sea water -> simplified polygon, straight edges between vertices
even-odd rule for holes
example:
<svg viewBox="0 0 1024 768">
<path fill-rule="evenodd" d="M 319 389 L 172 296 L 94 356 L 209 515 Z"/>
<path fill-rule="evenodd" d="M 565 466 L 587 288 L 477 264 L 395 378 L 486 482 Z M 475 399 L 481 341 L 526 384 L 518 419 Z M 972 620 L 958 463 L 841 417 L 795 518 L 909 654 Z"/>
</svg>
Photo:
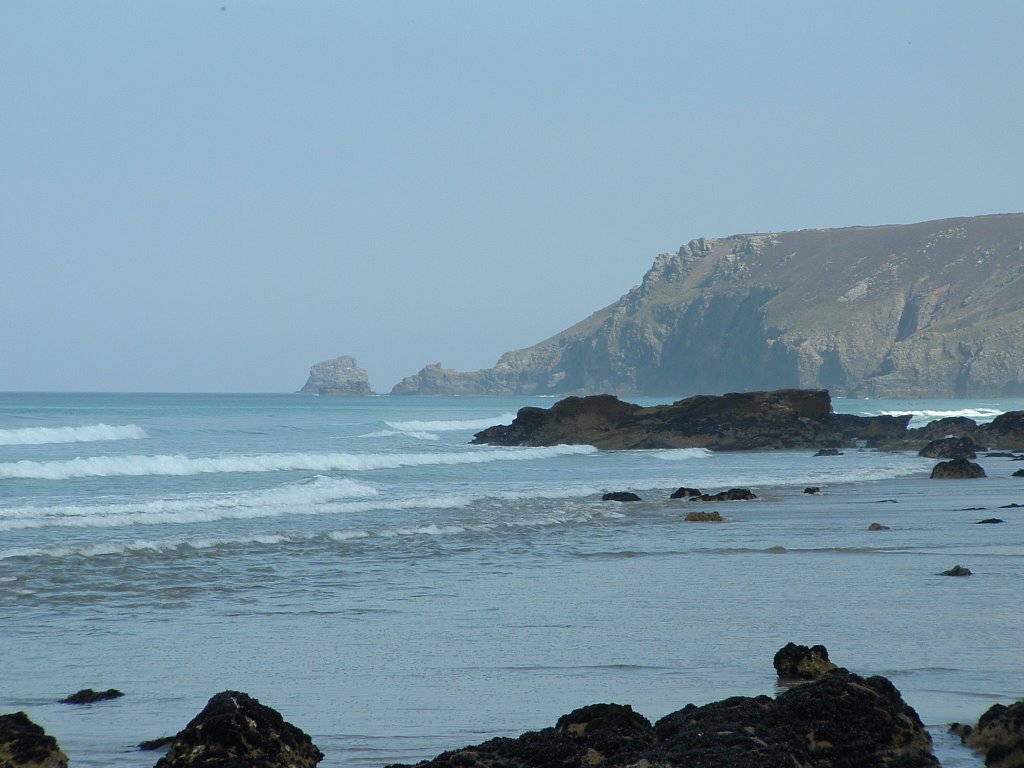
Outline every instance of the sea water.
<svg viewBox="0 0 1024 768">
<path fill-rule="evenodd" d="M 983 762 L 945 732 L 951 721 L 974 722 L 991 704 L 1024 698 L 1024 615 L 1021 610 L 1024 510 L 1002 506 L 1024 502 L 1024 480 L 1010 476 L 1023 463 L 984 457 L 985 481 L 930 481 L 931 459 L 848 448 L 841 457 L 813 457 L 812 451 L 714 453 L 700 449 L 600 452 L 587 447 L 505 448 L 468 445 L 475 430 L 512 420 L 518 407 L 554 403 L 540 398 L 322 398 L 285 395 L 2 394 L 0 398 L 0 712 L 25 711 L 57 738 L 76 766 L 151 766 L 160 755 L 135 749 L 138 742 L 176 733 L 221 689 L 245 690 L 306 731 L 326 755 L 322 766 L 376 766 L 431 757 L 440 751 L 547 726 L 573 708 L 605 700 L 627 704 L 653 720 L 689 704 L 779 691 L 771 657 L 784 643 L 826 644 L 834 661 L 860 674 L 889 676 L 929 727 L 944 766 L 980 766 Z M 859 414 L 914 413 L 914 424 L 959 413 L 984 421 L 1024 401 L 834 401 L 835 410 Z M 703 503 L 667 499 L 681 484 L 710 491 L 747 486 L 758 499 L 717 504 L 723 523 L 684 523 L 685 512 Z M 57 701 L 82 687 L 122 689 L 125 697 L 78 708 Z M 644 501 L 624 504 L 599 500 L 609 490 L 635 490 Z M 975 571 L 968 579 L 936 575 L 958 563 Z"/>
</svg>

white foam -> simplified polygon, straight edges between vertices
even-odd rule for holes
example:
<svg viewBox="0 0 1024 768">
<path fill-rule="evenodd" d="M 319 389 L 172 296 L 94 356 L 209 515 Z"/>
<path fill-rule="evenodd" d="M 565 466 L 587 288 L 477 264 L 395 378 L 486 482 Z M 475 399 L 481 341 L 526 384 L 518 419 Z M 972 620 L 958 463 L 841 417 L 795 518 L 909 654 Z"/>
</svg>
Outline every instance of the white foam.
<svg viewBox="0 0 1024 768">
<path fill-rule="evenodd" d="M 943 418 L 954 417 L 966 417 L 980 423 L 988 422 L 1005 412 L 994 408 L 979 407 L 951 410 L 931 410 L 927 409 L 917 410 L 892 410 L 882 411 L 880 414 L 894 416 L 911 415 L 910 427 L 919 427 Z M 874 415 L 867 412 L 865 415 Z"/>
<path fill-rule="evenodd" d="M 141 427 L 132 424 L 116 426 L 99 423 L 97 424 L 72 427 L 39 427 L 8 429 L 0 429 L 0 445 L 33 445 L 59 443 L 69 443 L 139 439 L 147 438 L 148 434 Z"/>
<path fill-rule="evenodd" d="M 467 430 L 480 430 L 500 424 L 510 424 L 517 416 L 513 413 L 506 413 L 499 416 L 484 419 L 423 421 L 417 420 L 396 422 L 386 421 L 385 424 L 390 428 L 402 432 L 437 432 Z"/>
<path fill-rule="evenodd" d="M 24 461 L 0 463 L 0 478 L 64 480 L 72 478 L 130 476 L 181 476 L 212 473 L 244 473 L 286 471 L 366 471 L 416 466 L 478 464 L 499 461 L 523 461 L 543 459 L 566 455 L 596 453 L 597 449 L 590 446 L 556 446 L 543 448 L 480 448 L 461 452 L 398 454 L 383 453 L 371 454 L 324 453 L 310 454 L 290 453 L 196 458 L 179 455 L 143 455 L 83 457 L 61 461 Z"/>
<path fill-rule="evenodd" d="M 706 458 L 713 456 L 713 452 L 704 448 L 686 448 L 684 449 L 658 450 L 650 452 L 653 457 L 664 461 L 684 461 L 693 459 Z"/>
</svg>

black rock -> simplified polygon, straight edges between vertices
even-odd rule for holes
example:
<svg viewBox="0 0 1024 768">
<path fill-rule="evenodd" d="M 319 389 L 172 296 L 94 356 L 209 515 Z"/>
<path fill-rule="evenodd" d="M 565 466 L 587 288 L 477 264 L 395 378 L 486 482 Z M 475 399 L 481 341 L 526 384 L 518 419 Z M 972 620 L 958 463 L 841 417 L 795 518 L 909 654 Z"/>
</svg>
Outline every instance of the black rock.
<svg viewBox="0 0 1024 768">
<path fill-rule="evenodd" d="M 965 744 L 985 755 L 987 768 L 1019 768 L 1024 765 L 1024 700 L 1009 705 L 995 704 L 981 716 L 976 727 L 964 726 L 956 723 L 951 730 L 959 735 Z"/>
<path fill-rule="evenodd" d="M 80 690 L 64 699 L 61 699 L 59 703 L 74 704 L 88 704 L 123 697 L 124 693 L 116 689 L 109 689 L 105 691 L 97 691 L 90 688 Z"/>
<path fill-rule="evenodd" d="M 609 492 L 602 495 L 602 501 L 633 502 L 643 501 L 640 496 L 632 492 Z"/>
<path fill-rule="evenodd" d="M 886 531 L 890 530 L 890 527 L 880 523 L 874 522 L 868 525 L 867 531 Z"/>
<path fill-rule="evenodd" d="M 1024 505 L 1017 503 L 1012 503 L 1000 506 L 999 508 L 1004 509 L 1020 508 L 1024 507 Z"/>
<path fill-rule="evenodd" d="M 969 569 L 958 564 L 952 568 L 939 574 L 939 575 L 959 577 L 972 575 L 972 571 Z"/>
<path fill-rule="evenodd" d="M 1017 470 L 1010 475 L 1013 477 L 1024 477 L 1024 469 L 1020 470 Z"/>
<path fill-rule="evenodd" d="M 997 518 L 989 518 L 978 521 L 976 524 L 997 524 L 1005 522 L 1003 519 Z"/>
<path fill-rule="evenodd" d="M 670 499 L 675 499 L 696 497 L 700 497 L 703 493 L 698 489 L 685 487 L 681 487 L 671 494 Z"/>
<path fill-rule="evenodd" d="M 974 441 L 968 437 L 947 437 L 945 438 L 931 441 L 924 448 L 920 450 L 918 455 L 928 458 L 955 459 L 973 459 L 977 457 L 976 451 L 977 447 Z"/>
<path fill-rule="evenodd" d="M 811 647 L 795 644 L 790 642 L 776 653 L 773 660 L 774 667 L 779 677 L 783 679 L 794 679 L 805 680 L 818 679 L 838 667 L 829 660 L 828 651 L 824 645 L 815 645 Z"/>
<path fill-rule="evenodd" d="M 156 768 L 314 768 L 324 756 L 304 732 L 284 720 L 278 712 L 244 693 L 235 691 L 224 691 L 213 696 L 202 711 L 175 737 L 169 752 L 156 763 Z"/>
<path fill-rule="evenodd" d="M 986 477 L 986 473 L 981 466 L 966 459 L 953 459 L 953 460 L 937 463 L 933 469 L 931 475 L 931 479 L 973 479 Z"/>
<path fill-rule="evenodd" d="M 739 488 L 734 488 L 714 494 L 703 494 L 698 498 L 702 501 L 723 501 L 750 500 L 758 498 L 749 489 Z"/>
<path fill-rule="evenodd" d="M 4 768 L 68 768 L 68 758 L 60 749 L 55 738 L 46 734 L 44 729 L 35 723 L 23 712 L 0 715 L 0 765 Z"/>
<path fill-rule="evenodd" d="M 806 487 L 803 491 L 804 494 L 815 495 L 820 494 L 821 490 L 820 487 L 815 486 L 811 487 Z"/>
<path fill-rule="evenodd" d="M 824 457 L 839 456 L 844 454 L 842 452 L 836 448 L 822 448 L 817 451 L 814 455 L 814 457 Z"/>
</svg>

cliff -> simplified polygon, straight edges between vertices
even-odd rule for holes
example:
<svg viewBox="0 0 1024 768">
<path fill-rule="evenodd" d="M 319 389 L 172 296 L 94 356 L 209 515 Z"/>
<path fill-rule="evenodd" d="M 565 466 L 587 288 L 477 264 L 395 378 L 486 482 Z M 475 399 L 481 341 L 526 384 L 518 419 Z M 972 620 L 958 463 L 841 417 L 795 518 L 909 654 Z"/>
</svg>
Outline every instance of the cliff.
<svg viewBox="0 0 1024 768">
<path fill-rule="evenodd" d="M 750 389 L 823 388 L 847 397 L 955 396 L 1024 396 L 1024 214 L 1006 214 L 899 225 L 743 235 L 694 240 L 673 253 L 659 255 L 640 283 L 611 305 L 570 328 L 534 346 L 504 354 L 492 369 L 464 373 L 431 366 L 397 384 L 395 394 L 584 394 L 602 392 L 637 395 L 725 392 Z"/>
<path fill-rule="evenodd" d="M 299 392 L 305 394 L 334 395 L 373 395 L 366 371 L 358 366 L 355 358 L 348 356 L 341 356 L 317 363 L 311 367 L 308 380 Z"/>
</svg>

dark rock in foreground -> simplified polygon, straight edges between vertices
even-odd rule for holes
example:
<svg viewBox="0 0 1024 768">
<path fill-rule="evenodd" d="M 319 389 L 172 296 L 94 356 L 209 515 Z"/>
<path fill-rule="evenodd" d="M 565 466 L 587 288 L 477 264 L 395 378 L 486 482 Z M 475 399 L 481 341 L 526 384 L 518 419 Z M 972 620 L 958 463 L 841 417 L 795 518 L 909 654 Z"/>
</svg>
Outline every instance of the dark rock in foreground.
<svg viewBox="0 0 1024 768">
<path fill-rule="evenodd" d="M 809 680 L 822 678 L 827 673 L 837 668 L 835 664 L 829 660 L 827 648 L 821 644 L 810 647 L 789 643 L 776 653 L 773 660 L 773 664 L 779 677 L 783 679 Z"/>
<path fill-rule="evenodd" d="M 602 501 L 631 502 L 637 502 L 642 501 L 642 498 L 638 495 L 632 492 L 610 492 L 602 495 Z"/>
<path fill-rule="evenodd" d="M 324 758 L 307 734 L 284 720 L 279 713 L 244 693 L 233 691 L 225 691 L 214 695 L 205 707 L 175 738 L 168 753 L 156 763 L 156 768 L 313 768 Z"/>
<path fill-rule="evenodd" d="M 986 755 L 986 768 L 1019 768 L 1024 765 L 1024 699 L 1008 706 L 998 704 L 994 705 L 982 715 L 976 727 L 962 726 L 955 724 L 951 730 L 959 734 L 964 744 Z"/>
<path fill-rule="evenodd" d="M 932 441 L 919 451 L 919 455 L 926 458 L 949 459 L 975 459 L 977 455 L 976 451 L 978 447 L 970 437 L 948 437 Z"/>
<path fill-rule="evenodd" d="M 932 754 L 932 741 L 915 711 L 904 702 L 896 689 L 885 677 L 862 678 L 845 670 L 835 670 L 818 680 L 788 690 L 775 699 L 768 697 L 735 697 L 703 706 L 690 705 L 659 720 L 654 726 L 630 708 L 613 704 L 591 705 L 560 718 L 556 726 L 514 738 L 496 738 L 481 744 L 447 752 L 419 764 L 420 768 L 567 768 L 644 766 L 648 768 L 936 768 L 939 764 Z"/>
<path fill-rule="evenodd" d="M 90 688 L 80 690 L 64 699 L 60 700 L 60 703 L 73 704 L 88 704 L 123 697 L 124 693 L 116 689 L 109 689 L 105 691 L 97 691 Z"/>
<path fill-rule="evenodd" d="M 52 736 L 48 736 L 43 728 L 35 723 L 23 712 L 0 715 L 0 765 L 4 768 L 68 768 L 68 758 L 60 749 L 56 740 Z"/>
<path fill-rule="evenodd" d="M 973 479 L 987 477 L 984 470 L 980 465 L 962 458 L 938 463 L 933 469 L 931 473 L 931 479 Z"/>
<path fill-rule="evenodd" d="M 833 413 L 827 390 L 788 390 L 689 397 L 669 405 L 645 407 L 621 401 L 609 395 L 564 398 L 549 409 L 531 407 L 521 408 L 512 424 L 493 426 L 476 434 L 472 443 L 520 446 L 547 446 L 561 444 L 588 444 L 605 450 L 703 447 L 718 450 L 755 450 L 829 447 L 901 440 L 911 416 L 886 416 L 864 417 Z"/>
</svg>

